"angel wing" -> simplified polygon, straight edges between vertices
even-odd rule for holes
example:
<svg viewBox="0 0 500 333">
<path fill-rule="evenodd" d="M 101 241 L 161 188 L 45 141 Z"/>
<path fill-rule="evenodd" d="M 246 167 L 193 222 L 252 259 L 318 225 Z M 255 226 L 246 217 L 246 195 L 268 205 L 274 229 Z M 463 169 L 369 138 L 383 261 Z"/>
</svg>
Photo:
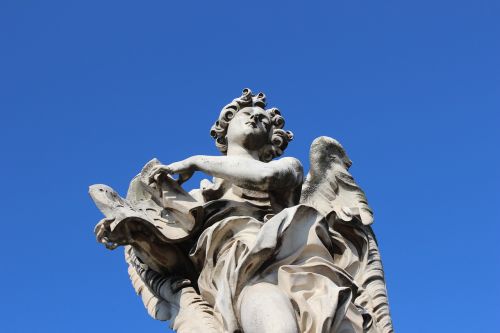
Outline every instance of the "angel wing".
<svg viewBox="0 0 500 333">
<path fill-rule="evenodd" d="M 364 225 L 370 225 L 373 221 L 373 214 L 371 209 L 368 205 L 364 192 L 355 182 L 348 170 L 352 163 L 341 144 L 335 139 L 323 136 L 314 140 L 311 146 L 310 153 L 310 170 L 302 189 L 301 203 L 309 204 L 313 206 L 326 216 L 333 211 L 344 221 L 351 221 L 354 216 L 358 216 Z"/>
<path fill-rule="evenodd" d="M 359 286 L 361 291 L 353 302 L 368 311 L 375 320 L 376 327 L 383 333 L 393 332 L 393 328 L 389 310 L 384 274 L 378 246 L 371 225 L 373 221 L 373 213 L 369 206 L 364 192 L 356 183 L 348 170 L 352 163 L 341 144 L 333 138 L 323 137 L 316 138 L 310 148 L 310 171 L 303 185 L 300 203 L 312 206 L 325 216 L 330 216 L 329 221 L 334 221 L 331 227 L 332 233 L 341 238 L 340 242 L 346 244 L 339 255 L 349 257 L 350 267 L 357 267 L 351 273 L 355 282 Z"/>
<path fill-rule="evenodd" d="M 125 248 L 125 259 L 129 267 L 128 272 L 134 288 L 136 292 L 141 298 L 150 316 L 161 321 L 170 320 L 170 326 L 178 333 L 202 332 L 215 333 L 223 332 L 221 322 L 216 316 L 212 308 L 195 290 L 191 285 L 190 281 L 186 279 L 177 279 L 165 276 L 156 272 L 150 268 L 139 259 L 130 245 Z"/>
</svg>

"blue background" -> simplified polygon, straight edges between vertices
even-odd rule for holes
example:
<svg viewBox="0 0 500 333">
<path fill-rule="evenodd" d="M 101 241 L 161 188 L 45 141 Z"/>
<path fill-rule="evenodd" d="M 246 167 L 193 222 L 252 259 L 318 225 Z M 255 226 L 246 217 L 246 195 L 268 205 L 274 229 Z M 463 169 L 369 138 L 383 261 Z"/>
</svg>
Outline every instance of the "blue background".
<svg viewBox="0 0 500 333">
<path fill-rule="evenodd" d="M 2 235 L 0 332 L 167 332 L 166 324 L 150 319 L 129 283 L 121 249 L 111 253 L 95 242 L 92 230 L 101 215 L 87 195 L 87 186 L 103 182 L 125 194 L 128 182 L 152 156 L 168 163 L 196 154 L 218 154 L 208 132 L 221 107 L 240 94 L 243 87 L 267 93 L 269 106 L 279 106 L 295 136 L 285 155 L 299 157 L 307 168 L 308 145 L 318 135 L 330 135 L 343 143 L 355 165 L 350 169 L 366 193 L 376 215 L 375 228 L 382 252 L 394 325 L 397 332 L 498 332 L 500 308 L 499 226 L 500 8 L 499 1 L 330 1 L 326 2 L 202 1 L 0 1 L 0 133 L 2 188 L 0 196 Z M 186 186 L 195 187 L 202 176 L 198 176 Z"/>
</svg>

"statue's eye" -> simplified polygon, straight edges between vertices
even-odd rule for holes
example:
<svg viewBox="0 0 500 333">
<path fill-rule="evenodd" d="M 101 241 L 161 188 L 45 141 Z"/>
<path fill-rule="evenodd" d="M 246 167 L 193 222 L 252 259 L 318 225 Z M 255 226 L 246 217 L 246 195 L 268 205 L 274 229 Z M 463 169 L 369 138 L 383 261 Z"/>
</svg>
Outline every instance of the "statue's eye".
<svg viewBox="0 0 500 333">
<path fill-rule="evenodd" d="M 262 114 L 259 118 L 260 121 L 267 127 L 270 123 L 269 119 L 263 115 Z"/>
</svg>

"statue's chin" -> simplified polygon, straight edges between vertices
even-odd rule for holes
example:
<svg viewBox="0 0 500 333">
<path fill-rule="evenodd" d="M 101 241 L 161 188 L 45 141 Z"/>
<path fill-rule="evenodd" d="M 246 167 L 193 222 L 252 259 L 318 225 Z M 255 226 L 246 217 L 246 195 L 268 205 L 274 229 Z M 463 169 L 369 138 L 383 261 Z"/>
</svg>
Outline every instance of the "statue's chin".
<svg viewBox="0 0 500 333">
<path fill-rule="evenodd" d="M 261 137 L 249 137 L 247 141 L 244 142 L 243 146 L 245 149 L 258 152 L 259 151 L 266 145 L 267 141 Z"/>
<path fill-rule="evenodd" d="M 232 138 L 228 138 L 228 145 L 237 145 L 242 147 L 246 149 L 246 150 L 257 151 L 261 150 L 269 141 L 268 134 L 263 132 L 257 128 L 248 127 L 243 130 L 245 131 L 240 132 L 239 135 Z"/>
</svg>

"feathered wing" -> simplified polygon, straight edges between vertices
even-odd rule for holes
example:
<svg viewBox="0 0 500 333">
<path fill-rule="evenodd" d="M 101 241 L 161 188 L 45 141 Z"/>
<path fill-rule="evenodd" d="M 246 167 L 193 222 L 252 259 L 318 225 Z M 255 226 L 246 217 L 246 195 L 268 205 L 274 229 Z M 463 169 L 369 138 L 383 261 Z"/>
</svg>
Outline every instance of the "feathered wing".
<svg viewBox="0 0 500 333">
<path fill-rule="evenodd" d="M 203 332 L 214 333 L 218 333 L 222 331 L 222 326 L 220 321 L 216 316 L 212 308 L 195 290 L 191 285 L 190 280 L 169 278 L 151 269 L 138 258 L 131 246 L 125 246 L 125 259 L 129 266 L 128 273 L 135 291 L 141 298 L 150 316 L 160 321 L 170 320 L 172 328 L 179 333 Z"/>
<path fill-rule="evenodd" d="M 125 259 L 128 265 L 128 273 L 135 291 L 141 298 L 147 310 L 149 315 L 155 319 L 163 321 L 172 319 L 179 310 L 176 304 L 176 299 L 165 300 L 161 295 L 163 289 L 170 288 L 170 282 L 160 276 L 150 269 L 137 258 L 132 247 L 127 245 L 125 248 Z"/>
<path fill-rule="evenodd" d="M 368 205 L 364 192 L 356 183 L 348 170 L 352 163 L 348 157 L 340 143 L 334 139 L 327 137 L 319 137 L 312 143 L 310 151 L 310 170 L 302 189 L 301 203 L 309 204 L 313 206 L 326 216 L 333 211 L 344 221 L 351 221 L 353 216 L 358 216 L 364 225 L 370 225 L 373 221 L 373 214 L 371 209 Z"/>
<path fill-rule="evenodd" d="M 334 139 L 327 137 L 319 137 L 312 143 L 310 151 L 310 171 L 304 183 L 300 202 L 314 207 L 331 221 L 332 237 L 341 237 L 335 240 L 349 245 L 339 247 L 343 249 L 338 254 L 349 259 L 339 261 L 346 265 L 345 269 L 351 273 L 356 284 L 361 288 L 354 302 L 368 311 L 374 317 L 377 328 L 382 333 L 389 333 L 393 331 L 388 304 L 384 275 L 378 246 L 371 225 L 373 221 L 373 213 L 369 206 L 364 192 L 356 183 L 348 170 L 352 163 L 341 144 Z M 344 263 L 349 261 L 349 265 Z"/>
</svg>

